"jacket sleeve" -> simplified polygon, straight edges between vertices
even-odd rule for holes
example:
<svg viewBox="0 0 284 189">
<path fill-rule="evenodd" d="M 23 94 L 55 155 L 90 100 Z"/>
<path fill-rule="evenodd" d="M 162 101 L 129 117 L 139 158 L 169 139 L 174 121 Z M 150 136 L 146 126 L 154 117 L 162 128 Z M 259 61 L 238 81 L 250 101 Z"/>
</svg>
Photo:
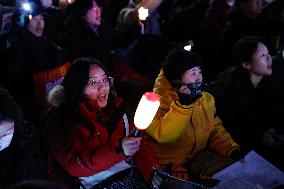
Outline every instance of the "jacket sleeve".
<svg viewBox="0 0 284 189">
<path fill-rule="evenodd" d="M 154 89 L 153 91 L 160 96 L 160 106 L 153 120 L 149 126 L 146 130 L 147 133 L 159 143 L 174 143 L 182 134 L 189 122 L 189 118 L 192 114 L 192 110 L 191 105 L 181 105 L 178 100 L 178 96 L 176 92 L 172 88 L 170 84 L 164 75 L 162 70 L 159 75 L 156 79 Z"/>
<path fill-rule="evenodd" d="M 159 164 L 155 154 L 150 145 L 148 142 L 147 136 L 144 136 L 142 142 L 139 149 L 135 155 L 134 158 L 135 164 L 139 171 L 143 177 L 145 181 L 150 182 L 150 181 L 152 177 L 152 172 L 154 167 L 159 167 Z"/>
<path fill-rule="evenodd" d="M 177 101 L 173 101 L 170 105 L 169 110 L 163 106 L 163 100 L 161 97 L 161 105 L 151 124 L 150 125 L 146 130 L 147 133 L 157 141 L 160 143 L 171 143 L 176 141 L 182 134 L 185 128 L 189 123 L 189 116 L 190 118 L 192 112 L 191 111 L 190 105 L 184 106 L 186 105 L 182 105 Z"/>
<path fill-rule="evenodd" d="M 231 136 L 226 130 L 223 126 L 221 121 L 217 115 L 216 117 L 216 111 L 214 99 L 212 97 L 212 107 L 213 111 L 212 115 L 213 125 L 213 129 L 210 134 L 209 143 L 209 148 L 212 149 L 217 152 L 224 157 L 229 157 L 229 156 L 234 149 L 238 149 L 240 148 L 238 144 L 233 140 Z"/>
<path fill-rule="evenodd" d="M 92 145 L 88 146 L 84 145 L 80 140 L 78 134 L 74 140 L 72 149 L 68 151 L 65 151 L 65 146 L 56 144 L 56 145 L 51 152 L 54 157 L 57 161 L 70 175 L 75 176 L 88 176 L 93 175 L 106 169 L 111 167 L 117 163 L 125 159 L 126 158 L 119 146 L 114 146 L 110 144 L 101 145 L 95 148 Z"/>
</svg>

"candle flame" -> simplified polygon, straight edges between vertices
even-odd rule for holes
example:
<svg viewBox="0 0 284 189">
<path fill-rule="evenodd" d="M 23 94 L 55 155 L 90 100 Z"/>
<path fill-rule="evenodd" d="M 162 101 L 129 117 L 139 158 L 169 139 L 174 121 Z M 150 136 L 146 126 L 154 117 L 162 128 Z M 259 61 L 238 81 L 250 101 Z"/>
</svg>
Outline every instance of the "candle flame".
<svg viewBox="0 0 284 189">
<path fill-rule="evenodd" d="M 139 19 L 144 21 L 145 19 L 146 21 L 146 17 L 147 18 L 149 14 L 148 9 L 143 8 L 145 7 L 141 7 L 138 9 Z"/>
<path fill-rule="evenodd" d="M 189 51 L 191 51 L 191 47 L 192 48 L 190 44 L 185 46 L 184 45 L 184 50 Z"/>
<path fill-rule="evenodd" d="M 30 13 L 28 17 L 30 21 L 31 21 L 33 17 L 32 16 Z"/>
</svg>

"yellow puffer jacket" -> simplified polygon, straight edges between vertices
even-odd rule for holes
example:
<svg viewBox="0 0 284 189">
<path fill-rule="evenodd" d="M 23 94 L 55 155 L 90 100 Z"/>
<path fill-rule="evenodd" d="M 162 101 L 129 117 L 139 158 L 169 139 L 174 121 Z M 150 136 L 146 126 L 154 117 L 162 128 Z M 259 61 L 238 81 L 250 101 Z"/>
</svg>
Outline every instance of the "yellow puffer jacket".
<svg viewBox="0 0 284 189">
<path fill-rule="evenodd" d="M 154 119 L 150 125 L 145 131 L 152 137 L 151 144 L 155 152 L 160 163 L 165 165 L 171 163 L 175 165 L 180 165 L 187 161 L 197 153 L 208 148 L 215 151 L 223 157 L 228 157 L 234 149 L 239 149 L 239 145 L 235 143 L 228 132 L 223 127 L 220 119 L 216 116 L 215 103 L 213 96 L 206 92 L 202 92 L 202 96 L 200 98 L 190 105 L 181 105 L 178 99 L 177 93 L 165 77 L 163 72 L 161 71 L 155 82 L 154 92 L 160 96 L 161 103 L 158 111 Z"/>
</svg>

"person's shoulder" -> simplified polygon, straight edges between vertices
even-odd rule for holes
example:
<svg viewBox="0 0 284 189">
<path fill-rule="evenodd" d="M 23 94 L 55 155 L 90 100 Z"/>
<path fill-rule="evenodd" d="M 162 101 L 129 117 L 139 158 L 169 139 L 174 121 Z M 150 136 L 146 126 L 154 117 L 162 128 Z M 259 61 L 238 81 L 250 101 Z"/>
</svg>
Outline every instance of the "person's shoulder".
<svg viewBox="0 0 284 189">
<path fill-rule="evenodd" d="M 202 95 L 201 99 L 203 100 L 210 101 L 214 100 L 214 99 L 213 95 L 207 92 L 202 92 Z"/>
</svg>

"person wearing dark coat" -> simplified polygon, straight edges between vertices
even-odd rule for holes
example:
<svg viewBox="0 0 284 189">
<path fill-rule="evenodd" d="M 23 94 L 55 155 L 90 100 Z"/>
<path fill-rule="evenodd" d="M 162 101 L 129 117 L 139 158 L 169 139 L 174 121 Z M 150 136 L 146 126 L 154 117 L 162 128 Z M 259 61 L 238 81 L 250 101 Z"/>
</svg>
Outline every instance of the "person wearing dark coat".
<svg viewBox="0 0 284 189">
<path fill-rule="evenodd" d="M 265 78 L 263 84 L 265 88 L 264 92 L 265 98 L 267 101 L 265 109 L 267 109 L 265 117 L 267 118 L 265 124 L 271 126 L 266 131 L 264 135 L 264 142 L 265 146 L 264 151 L 266 157 L 268 157 L 268 160 L 272 162 L 283 171 L 284 169 L 284 164 L 282 160 L 284 157 L 280 152 L 284 150 L 284 129 L 283 125 L 278 123 L 281 123 L 284 116 L 284 113 L 282 108 L 284 105 L 284 101 L 280 100 L 284 98 L 284 77 L 283 79 L 284 70 L 283 47 L 276 54 L 272 56 L 273 66 L 272 64 L 273 70 L 272 74 L 269 77 Z"/>
<path fill-rule="evenodd" d="M 53 6 L 53 1 L 51 0 L 37 0 L 40 7 L 44 13 L 45 15 L 44 14 L 46 25 L 45 23 L 46 26 L 44 30 L 45 36 L 51 40 L 57 43 L 62 43 L 61 39 L 63 34 L 65 14 L 57 7 Z"/>
<path fill-rule="evenodd" d="M 121 47 L 126 47 L 135 40 L 139 33 L 138 27 L 132 26 L 134 27 L 128 30 L 130 31 L 124 32 L 116 30 L 108 25 L 108 23 L 101 19 L 101 15 L 102 11 L 101 6 L 101 2 L 98 0 L 76 0 L 72 5 L 69 16 L 65 19 L 65 30 L 66 34 L 65 47 L 71 61 L 83 56 L 89 56 L 94 57 L 102 61 L 107 68 L 110 72 L 114 64 L 113 59 L 115 54 L 115 50 Z"/>
<path fill-rule="evenodd" d="M 5 53 L 3 65 L 1 65 L 3 76 L 2 83 L 9 91 L 19 104 L 25 114 L 25 118 L 33 123 L 35 123 L 38 118 L 38 112 L 34 110 L 35 104 L 35 97 L 34 97 L 36 88 L 34 84 L 33 77 L 36 74 L 56 67 L 64 63 L 65 56 L 63 49 L 53 43 L 44 36 L 45 21 L 43 16 L 43 12 L 36 10 L 33 11 L 31 20 L 26 15 L 24 19 L 15 25 L 14 33 L 11 34 L 13 40 L 8 41 L 9 46 Z"/>
<path fill-rule="evenodd" d="M 272 163 L 276 163 L 273 159 L 275 160 L 279 158 L 280 151 L 282 147 L 278 148 L 278 153 L 272 153 L 274 150 L 269 143 L 270 143 L 269 139 L 265 139 L 266 133 L 271 131 L 271 128 L 275 128 L 274 116 L 270 113 L 278 109 L 278 104 L 282 101 L 277 97 L 282 94 L 279 94 L 273 97 L 274 93 L 271 89 L 275 88 L 275 85 L 266 81 L 271 78 L 272 73 L 272 59 L 270 55 L 265 42 L 262 38 L 248 36 L 241 39 L 234 45 L 233 52 L 233 60 L 235 60 L 235 66 L 229 68 L 219 75 L 219 77 L 208 86 L 207 91 L 211 93 L 216 99 L 216 104 L 217 114 L 222 120 L 224 126 L 240 146 L 245 154 L 252 150 L 253 150 L 262 155 Z M 272 100 L 274 97 L 274 105 Z"/>
<path fill-rule="evenodd" d="M 47 170 L 47 166 L 44 161 L 39 145 L 38 134 L 35 128 L 27 122 L 26 123 L 20 108 L 14 99 L 5 88 L 0 87 L 0 188 L 5 188 L 15 182 L 32 179 L 48 179 Z"/>
<path fill-rule="evenodd" d="M 275 53 L 275 38 L 279 35 L 283 33 L 283 19 L 281 15 L 284 7 L 284 2 L 280 0 L 276 0 L 268 5 L 269 6 L 264 7 L 261 0 L 236 0 L 235 8 L 232 11 L 228 18 L 227 28 L 224 29 L 224 41 L 225 49 L 224 47 L 225 56 L 228 55 L 227 61 L 228 60 L 233 46 L 237 41 L 243 37 L 250 35 L 251 36 L 261 36 L 267 41 L 267 45 L 268 49 Z"/>
</svg>

